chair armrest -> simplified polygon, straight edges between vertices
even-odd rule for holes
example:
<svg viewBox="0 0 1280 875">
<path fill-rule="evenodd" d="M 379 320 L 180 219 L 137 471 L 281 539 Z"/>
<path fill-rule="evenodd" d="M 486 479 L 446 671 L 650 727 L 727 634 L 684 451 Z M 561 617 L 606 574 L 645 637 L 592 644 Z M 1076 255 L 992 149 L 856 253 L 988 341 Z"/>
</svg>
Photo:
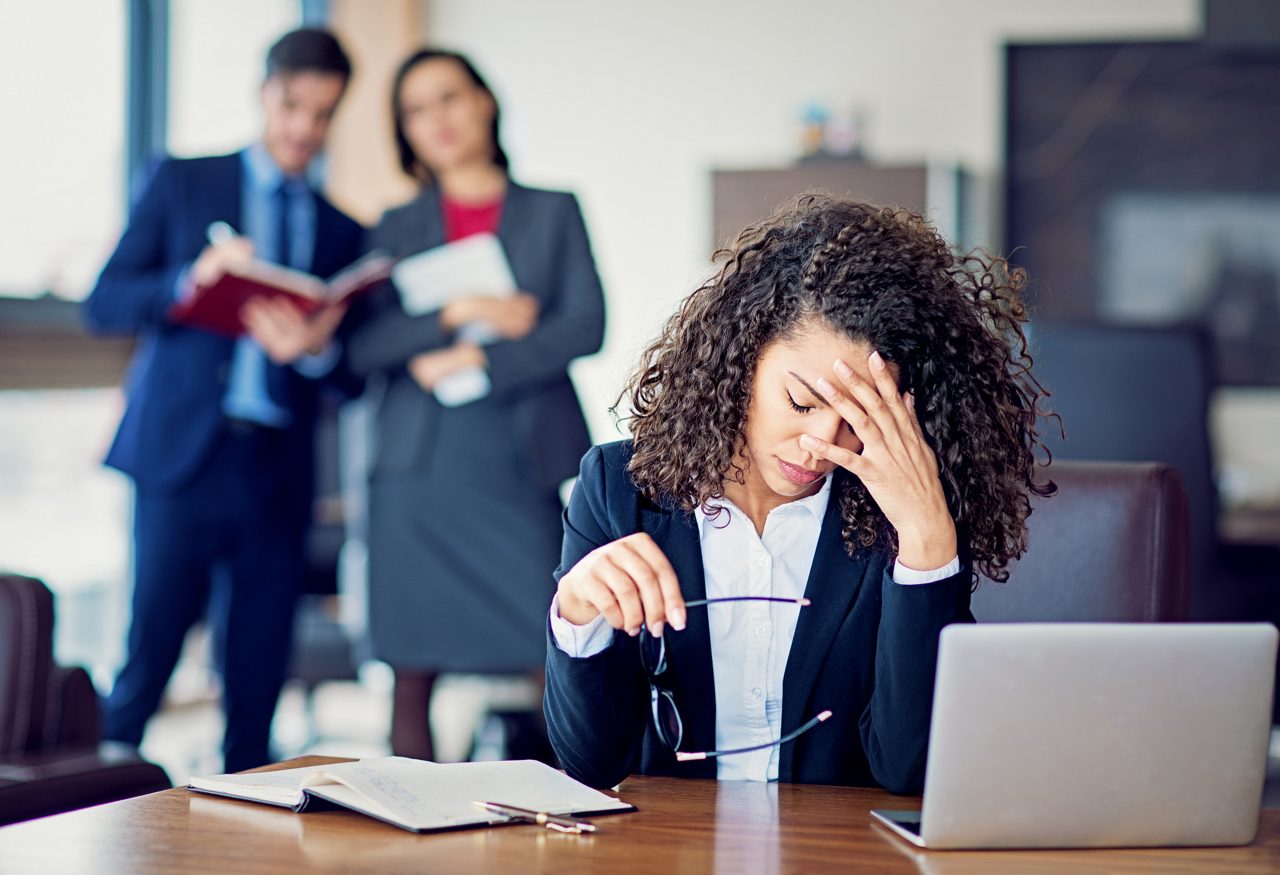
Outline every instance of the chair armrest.
<svg viewBox="0 0 1280 875">
<path fill-rule="evenodd" d="M 46 749 L 35 753 L 0 758 L 0 825 L 131 797 L 170 788 L 169 778 L 162 768 L 141 759 L 132 747 L 105 742 L 101 745 Z"/>
</svg>

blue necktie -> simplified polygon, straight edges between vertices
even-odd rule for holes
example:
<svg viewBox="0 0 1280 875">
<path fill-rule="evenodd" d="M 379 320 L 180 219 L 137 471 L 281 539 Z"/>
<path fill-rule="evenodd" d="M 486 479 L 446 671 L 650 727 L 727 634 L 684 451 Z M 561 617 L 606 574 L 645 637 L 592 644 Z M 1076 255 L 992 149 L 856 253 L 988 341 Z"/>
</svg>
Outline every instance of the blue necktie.
<svg viewBox="0 0 1280 875">
<path fill-rule="evenodd" d="M 276 245 L 275 262 L 286 267 L 293 267 L 291 256 L 292 244 L 291 234 L 289 181 L 283 181 L 273 197 L 276 215 Z M 287 410 L 291 407 L 291 395 L 287 367 L 268 363 L 266 369 L 266 387 L 268 395 L 273 403 Z"/>
<path fill-rule="evenodd" d="M 288 181 L 284 181 L 276 191 L 274 201 L 277 223 L 275 261 L 279 264 L 288 267 L 293 267 L 291 255 L 292 246 Z"/>
<path fill-rule="evenodd" d="M 260 346 L 247 336 L 237 340 L 231 364 L 228 389 L 223 402 L 224 409 L 229 416 L 278 427 L 287 427 L 291 418 L 292 397 L 291 368 L 271 363 Z M 284 181 L 274 189 L 264 192 L 266 211 L 256 220 L 265 224 L 254 231 L 261 258 L 286 266 L 293 266 L 290 198 L 307 196 L 306 190 L 291 194 L 289 181 Z"/>
</svg>

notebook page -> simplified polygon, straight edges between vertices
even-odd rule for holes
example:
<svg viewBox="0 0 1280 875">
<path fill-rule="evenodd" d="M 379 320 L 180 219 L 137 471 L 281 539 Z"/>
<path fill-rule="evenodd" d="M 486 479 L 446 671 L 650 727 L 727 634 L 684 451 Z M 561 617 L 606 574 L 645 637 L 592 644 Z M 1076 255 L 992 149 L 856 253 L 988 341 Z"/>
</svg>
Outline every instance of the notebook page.
<svg viewBox="0 0 1280 875">
<path fill-rule="evenodd" d="M 577 782 L 545 764 L 532 760 L 476 763 L 439 764 L 403 758 L 391 757 L 331 766 L 316 781 L 334 780 L 343 787 L 318 787 L 315 794 L 413 829 L 428 829 L 505 821 L 503 817 L 478 810 L 473 801 L 498 802 L 536 810 L 562 813 L 629 809 L 628 805 Z"/>
<path fill-rule="evenodd" d="M 328 295 L 327 285 L 320 278 L 306 272 L 259 259 L 254 259 L 244 264 L 236 266 L 227 272 L 232 275 L 259 282 L 265 285 L 279 287 L 311 299 L 322 300 Z"/>
<path fill-rule="evenodd" d="M 625 810 L 631 808 L 627 804 L 578 782 L 546 764 L 533 760 L 443 764 L 430 777 L 432 790 L 438 797 L 454 800 L 460 805 L 469 805 L 474 801 L 488 801 L 557 814 L 585 811 Z"/>
<path fill-rule="evenodd" d="M 304 782 L 331 767 L 323 765 L 265 772 L 195 777 L 190 780 L 188 788 L 229 795 L 281 805 L 292 806 L 301 802 Z"/>
<path fill-rule="evenodd" d="M 463 806 L 437 792 L 433 775 L 445 766 L 430 762 L 400 757 L 387 757 L 340 764 L 312 777 L 306 785 L 316 795 L 339 804 L 412 829 L 430 829 L 477 824 L 502 822 L 505 818 L 479 810 L 467 800 Z"/>
</svg>

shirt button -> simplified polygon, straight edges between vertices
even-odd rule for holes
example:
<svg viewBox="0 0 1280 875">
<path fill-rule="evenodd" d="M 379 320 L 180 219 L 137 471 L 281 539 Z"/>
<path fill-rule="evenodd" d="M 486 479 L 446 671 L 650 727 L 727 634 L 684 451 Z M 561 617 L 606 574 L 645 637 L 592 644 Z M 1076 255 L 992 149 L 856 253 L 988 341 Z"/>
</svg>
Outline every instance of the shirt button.
<svg viewBox="0 0 1280 875">
<path fill-rule="evenodd" d="M 762 690 L 758 687 L 752 689 L 751 694 L 752 694 L 752 698 L 758 701 L 762 698 L 763 694 Z"/>
<path fill-rule="evenodd" d="M 767 631 L 767 627 L 764 625 L 758 625 L 755 629 L 755 633 L 759 638 L 765 635 Z"/>
<path fill-rule="evenodd" d="M 757 559 L 757 565 L 762 568 L 767 567 L 769 560 L 765 557 L 762 556 Z"/>
</svg>

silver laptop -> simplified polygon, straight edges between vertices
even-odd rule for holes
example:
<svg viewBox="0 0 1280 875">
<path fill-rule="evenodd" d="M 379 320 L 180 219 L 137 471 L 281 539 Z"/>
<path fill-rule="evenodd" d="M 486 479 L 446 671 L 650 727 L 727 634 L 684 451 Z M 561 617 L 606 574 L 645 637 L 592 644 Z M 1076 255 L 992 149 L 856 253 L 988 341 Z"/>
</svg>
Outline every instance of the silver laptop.
<svg viewBox="0 0 1280 875">
<path fill-rule="evenodd" d="M 871 815 L 917 846 L 942 849 L 1127 847 L 1248 844 L 1255 836 L 1266 769 L 1277 650 L 1277 629 L 1269 624 L 953 624 L 941 636 L 922 812 L 874 810 Z"/>
</svg>

